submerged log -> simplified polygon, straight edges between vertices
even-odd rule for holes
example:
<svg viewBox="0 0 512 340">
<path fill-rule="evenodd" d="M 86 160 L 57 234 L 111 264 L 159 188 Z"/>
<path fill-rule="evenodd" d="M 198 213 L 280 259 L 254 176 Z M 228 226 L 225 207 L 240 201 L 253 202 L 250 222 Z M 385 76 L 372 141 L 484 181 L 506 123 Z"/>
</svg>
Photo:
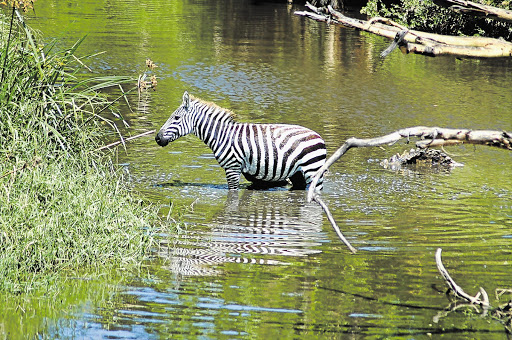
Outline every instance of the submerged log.
<svg viewBox="0 0 512 340">
<path fill-rule="evenodd" d="M 512 43 L 498 39 L 482 37 L 466 37 L 442 35 L 429 33 L 413 30 L 409 30 L 405 27 L 385 18 L 376 17 L 367 21 L 348 17 L 330 7 L 319 8 L 306 4 L 310 11 L 296 11 L 295 14 L 313 19 L 313 20 L 336 24 L 354 28 L 376 34 L 394 40 L 398 36 L 396 43 L 404 53 L 415 53 L 429 56 L 448 55 L 452 55 L 470 57 L 512 57 Z"/>
<path fill-rule="evenodd" d="M 421 166 L 431 168 L 436 167 L 450 168 L 463 165 L 460 163 L 456 162 L 449 156 L 446 153 L 436 149 L 416 148 L 417 149 L 412 149 L 401 154 L 394 155 L 388 159 L 384 159 L 380 164 L 385 168 L 396 170 L 406 166 Z"/>
</svg>

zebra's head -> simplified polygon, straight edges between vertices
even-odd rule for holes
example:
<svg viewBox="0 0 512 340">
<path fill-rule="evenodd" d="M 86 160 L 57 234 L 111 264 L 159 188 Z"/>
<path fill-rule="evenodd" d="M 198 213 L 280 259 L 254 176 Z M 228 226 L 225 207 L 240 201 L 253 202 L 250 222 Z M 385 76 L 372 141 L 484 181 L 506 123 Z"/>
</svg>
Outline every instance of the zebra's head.
<svg viewBox="0 0 512 340">
<path fill-rule="evenodd" d="M 192 126 L 187 118 L 189 117 L 190 102 L 190 98 L 189 93 L 185 91 L 183 95 L 183 101 L 181 105 L 176 109 L 159 131 L 156 136 L 155 139 L 158 144 L 163 147 L 179 138 L 188 134 L 192 132 Z"/>
</svg>

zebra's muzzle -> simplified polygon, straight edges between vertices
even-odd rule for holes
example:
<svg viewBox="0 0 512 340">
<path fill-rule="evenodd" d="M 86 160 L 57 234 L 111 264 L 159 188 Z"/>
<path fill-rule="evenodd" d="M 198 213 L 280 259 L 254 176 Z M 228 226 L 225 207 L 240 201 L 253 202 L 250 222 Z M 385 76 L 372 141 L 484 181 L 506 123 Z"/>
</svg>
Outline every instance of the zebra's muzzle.
<svg viewBox="0 0 512 340">
<path fill-rule="evenodd" d="M 169 143 L 169 139 L 164 137 L 162 131 L 159 131 L 155 137 L 155 142 L 156 140 L 157 144 L 163 147 L 167 145 Z"/>
</svg>

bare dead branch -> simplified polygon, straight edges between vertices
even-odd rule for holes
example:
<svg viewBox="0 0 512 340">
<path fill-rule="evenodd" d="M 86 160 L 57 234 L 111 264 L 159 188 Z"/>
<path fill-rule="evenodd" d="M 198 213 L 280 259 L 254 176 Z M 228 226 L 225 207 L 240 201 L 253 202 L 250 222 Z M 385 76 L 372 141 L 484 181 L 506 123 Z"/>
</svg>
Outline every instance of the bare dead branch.
<svg viewBox="0 0 512 340">
<path fill-rule="evenodd" d="M 486 291 L 481 286 L 479 289 L 479 293 L 474 297 L 464 292 L 460 286 L 458 286 L 448 273 L 441 260 L 441 248 L 437 248 L 435 256 L 437 267 L 450 289 L 458 299 L 468 301 L 470 304 L 464 303 L 460 304 L 458 300 L 450 303 L 450 305 L 443 311 L 438 313 L 433 319 L 436 324 L 439 320 L 457 309 L 470 307 L 472 308 L 483 317 L 489 317 L 497 320 L 501 322 L 505 328 L 508 335 L 512 334 L 512 300 L 505 304 L 494 308 L 490 307 L 489 299 Z M 509 289 L 496 289 L 496 298 L 498 301 L 502 294 L 512 291 Z M 481 313 L 477 307 L 482 307 Z"/>
<path fill-rule="evenodd" d="M 450 289 L 452 290 L 456 297 L 466 300 L 473 304 L 479 305 L 485 308 L 489 308 L 489 303 L 488 296 L 484 289 L 480 286 L 480 291 L 477 295 L 473 297 L 468 294 L 459 286 L 455 282 L 451 277 L 446 269 L 442 263 L 441 256 L 442 248 L 437 248 L 435 256 L 436 264 L 439 271 L 444 278 Z M 482 295 L 484 299 L 479 299 L 480 295 Z"/>
<path fill-rule="evenodd" d="M 323 202 L 319 196 L 320 195 L 313 195 L 313 200 L 317 202 L 322 208 L 326 214 L 331 224 L 338 236 L 343 242 L 350 250 L 354 255 L 357 251 L 344 236 L 343 234 L 337 225 L 327 205 Z"/>
</svg>

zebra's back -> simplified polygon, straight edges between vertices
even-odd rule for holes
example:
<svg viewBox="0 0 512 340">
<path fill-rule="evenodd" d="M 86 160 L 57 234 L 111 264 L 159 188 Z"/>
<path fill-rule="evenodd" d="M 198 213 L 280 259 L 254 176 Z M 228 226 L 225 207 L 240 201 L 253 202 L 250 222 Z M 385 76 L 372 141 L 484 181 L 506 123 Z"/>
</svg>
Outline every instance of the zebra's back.
<svg viewBox="0 0 512 340">
<path fill-rule="evenodd" d="M 295 188 L 300 189 L 305 188 L 319 168 L 325 163 L 326 153 L 325 143 L 319 134 L 307 128 L 296 125 L 274 124 L 246 124 L 239 124 L 234 135 L 234 147 L 236 158 L 241 162 L 241 171 L 250 181 L 273 182 L 280 182 L 290 178 Z M 317 190 L 322 188 L 322 181 L 318 182 Z"/>
</svg>

